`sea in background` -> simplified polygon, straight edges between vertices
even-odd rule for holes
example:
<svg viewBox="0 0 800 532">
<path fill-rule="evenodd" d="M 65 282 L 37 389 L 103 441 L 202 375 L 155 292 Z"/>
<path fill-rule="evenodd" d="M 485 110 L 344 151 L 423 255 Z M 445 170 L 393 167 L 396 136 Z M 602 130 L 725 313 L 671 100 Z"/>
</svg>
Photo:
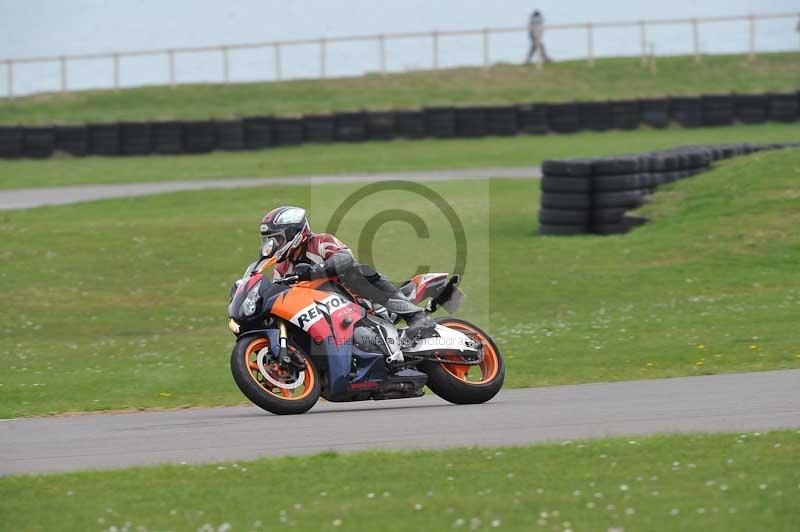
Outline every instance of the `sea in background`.
<svg viewBox="0 0 800 532">
<path fill-rule="evenodd" d="M 547 23 L 561 24 L 609 21 L 739 15 L 798 11 L 798 0 L 672 0 L 660 2 L 636 0 L 597 1 L 443 0 L 193 0 L 0 0 L 0 60 L 44 56 L 174 48 L 341 36 L 494 27 L 524 26 L 533 8 L 542 10 Z M 328 44 L 326 73 L 327 77 L 354 76 L 380 69 L 380 55 L 376 42 Z M 700 49 L 704 54 L 741 53 L 748 49 L 749 38 L 747 22 L 700 25 Z M 275 53 L 270 49 L 230 51 L 230 78 L 231 82 L 267 81 L 276 79 Z M 387 68 L 396 72 L 432 68 L 432 39 L 387 40 Z M 176 55 L 176 78 L 179 83 L 218 82 L 223 79 L 222 54 L 218 51 Z M 168 83 L 169 68 L 166 55 L 122 59 L 119 84 L 125 87 Z M 43 64 L 14 64 L 13 78 L 15 95 L 58 90 L 61 78 L 59 62 Z M 756 41 L 758 51 L 799 50 L 798 18 L 758 22 Z M 440 38 L 441 68 L 482 64 L 484 39 L 478 35 Z M 596 57 L 640 55 L 639 28 L 594 29 L 594 53 Z M 69 89 L 109 88 L 114 81 L 111 59 L 71 61 L 68 67 Z M 647 40 L 659 56 L 692 53 L 692 28 L 688 25 L 649 27 Z M 282 79 L 319 77 L 319 45 L 307 45 L 282 49 L 281 66 Z M 587 57 L 586 30 L 549 31 L 545 36 L 548 52 L 555 61 Z M 491 63 L 520 63 L 529 46 L 525 32 L 491 36 L 490 57 Z M 0 96 L 7 94 L 7 69 L 0 63 Z"/>
</svg>

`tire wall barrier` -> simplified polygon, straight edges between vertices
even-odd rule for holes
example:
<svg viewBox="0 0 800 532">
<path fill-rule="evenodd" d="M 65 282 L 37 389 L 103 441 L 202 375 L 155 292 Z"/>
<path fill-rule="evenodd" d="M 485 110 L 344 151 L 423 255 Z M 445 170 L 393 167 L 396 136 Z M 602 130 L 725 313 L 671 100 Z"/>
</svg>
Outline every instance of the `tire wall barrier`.
<svg viewBox="0 0 800 532">
<path fill-rule="evenodd" d="M 0 158 L 46 158 L 56 153 L 76 157 L 91 155 L 100 156 L 166 154 L 197 154 L 220 150 L 255 150 L 278 146 L 293 146 L 306 143 L 357 142 L 376 140 L 435 138 L 474 138 L 497 136 L 557 134 L 585 131 L 632 130 L 640 127 L 665 128 L 673 125 L 681 127 L 726 126 L 738 123 L 793 122 L 800 120 L 800 91 L 781 93 L 757 94 L 718 94 L 611 101 L 518 104 L 501 106 L 429 107 L 419 110 L 395 110 L 347 112 L 297 117 L 256 116 L 223 120 L 126 122 L 72 126 L 0 126 Z"/>
<path fill-rule="evenodd" d="M 539 215 L 539 233 L 543 235 L 562 236 L 585 234 L 611 235 L 625 233 L 647 221 L 642 217 L 627 216 L 627 212 L 636 209 L 645 203 L 647 196 L 656 190 L 658 186 L 688 177 L 709 169 L 714 161 L 765 150 L 793 147 L 800 147 L 800 143 L 788 143 L 761 145 L 742 144 L 695 145 L 639 154 L 560 160 L 547 160 L 542 163 L 541 200 Z M 718 116 L 728 116 L 724 110 Z"/>
</svg>

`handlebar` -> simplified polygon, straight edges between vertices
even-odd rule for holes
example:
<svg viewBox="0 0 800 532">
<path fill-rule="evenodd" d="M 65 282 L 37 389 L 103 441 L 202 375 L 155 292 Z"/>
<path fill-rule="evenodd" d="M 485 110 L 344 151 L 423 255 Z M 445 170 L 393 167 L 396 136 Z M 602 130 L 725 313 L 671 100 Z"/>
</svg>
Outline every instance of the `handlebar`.
<svg viewBox="0 0 800 532">
<path fill-rule="evenodd" d="M 274 284 L 278 284 L 285 285 L 293 284 L 299 281 L 299 277 L 296 275 L 290 275 L 274 281 L 273 282 Z"/>
</svg>

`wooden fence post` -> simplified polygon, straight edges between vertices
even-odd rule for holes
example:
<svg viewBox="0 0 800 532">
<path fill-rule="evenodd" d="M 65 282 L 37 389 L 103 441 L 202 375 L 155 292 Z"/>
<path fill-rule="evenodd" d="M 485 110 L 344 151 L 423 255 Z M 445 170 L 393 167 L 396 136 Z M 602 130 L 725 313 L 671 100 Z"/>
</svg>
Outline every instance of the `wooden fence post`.
<svg viewBox="0 0 800 532">
<path fill-rule="evenodd" d="M 644 20 L 639 22 L 640 26 L 640 37 L 641 57 L 641 61 L 642 65 L 646 65 L 647 61 L 647 43 L 646 24 Z"/>
<path fill-rule="evenodd" d="M 60 88 L 62 93 L 66 93 L 68 90 L 67 63 L 67 59 L 65 56 L 61 56 L 59 60 L 60 64 L 60 80 L 61 84 Z"/>
<path fill-rule="evenodd" d="M 6 63 L 7 77 L 7 97 L 10 99 L 14 97 L 13 88 L 13 61 L 9 59 Z"/>
<path fill-rule="evenodd" d="M 325 38 L 321 38 L 319 42 L 320 66 L 320 77 L 324 79 L 326 76 L 326 42 Z"/>
<path fill-rule="evenodd" d="M 384 34 L 378 37 L 379 47 L 380 63 L 380 67 L 382 75 L 387 75 L 387 56 L 385 38 Z"/>
<path fill-rule="evenodd" d="M 488 69 L 490 64 L 490 49 L 489 36 L 490 36 L 488 28 L 483 28 L 483 63 L 484 69 Z"/>
<path fill-rule="evenodd" d="M 223 62 L 223 79 L 225 84 L 228 84 L 230 79 L 229 72 L 229 47 L 225 46 L 221 47 Z"/>
<path fill-rule="evenodd" d="M 432 33 L 432 51 L 433 57 L 432 64 L 434 70 L 438 70 L 439 66 L 439 35 L 437 30 Z"/>
<path fill-rule="evenodd" d="M 170 88 L 174 89 L 176 85 L 176 74 L 175 57 L 175 53 L 173 49 L 168 51 L 169 74 L 170 84 Z"/>
<path fill-rule="evenodd" d="M 118 91 L 120 87 L 120 58 L 118 53 L 113 53 L 113 67 L 114 91 Z"/>
<path fill-rule="evenodd" d="M 274 44 L 275 64 L 275 68 L 276 80 L 280 81 L 282 76 L 281 53 L 281 44 L 277 42 Z"/>
</svg>

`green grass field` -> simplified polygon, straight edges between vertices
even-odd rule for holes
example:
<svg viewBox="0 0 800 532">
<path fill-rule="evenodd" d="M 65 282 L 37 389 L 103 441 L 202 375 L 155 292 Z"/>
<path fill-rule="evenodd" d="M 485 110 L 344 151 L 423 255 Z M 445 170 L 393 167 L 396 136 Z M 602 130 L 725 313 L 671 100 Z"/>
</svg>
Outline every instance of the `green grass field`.
<svg viewBox="0 0 800 532">
<path fill-rule="evenodd" d="M 800 124 L 767 124 L 763 125 L 714 128 L 658 130 L 646 129 L 627 132 L 583 133 L 571 135 L 525 136 L 468 140 L 434 140 L 377 142 L 359 144 L 310 145 L 240 153 L 219 153 L 191 156 L 160 156 L 117 158 L 92 157 L 68 159 L 0 161 L 0 189 L 86 184 L 98 184 L 279 176 L 306 175 L 325 175 L 359 172 L 405 171 L 458 168 L 533 166 L 548 158 L 603 155 L 625 151 L 642 151 L 672 147 L 686 143 L 769 142 L 796 141 L 800 136 Z"/>
<path fill-rule="evenodd" d="M 253 462 L 129 469 L 120 471 L 0 478 L 0 519 L 3 529 L 16 531 L 155 530 L 375 530 L 394 531 L 417 530 L 620 530 L 793 531 L 799 519 L 800 472 L 796 466 L 800 445 L 800 430 L 763 433 L 665 436 L 570 442 L 529 447 L 494 449 L 460 449 L 434 452 L 326 454 L 311 457 L 265 459 Z"/>
<path fill-rule="evenodd" d="M 173 90 L 166 87 L 154 87 L 113 91 L 92 91 L 31 96 L 0 102 L 0 124 L 30 124 L 99 122 L 121 120 L 210 118 L 241 115 L 278 114 L 285 115 L 355 109 L 410 108 L 441 104 L 500 104 L 514 102 L 614 99 L 685 94 L 798 90 L 800 77 L 800 53 L 773 53 L 760 55 L 751 63 L 745 56 L 705 56 L 701 64 L 695 64 L 690 56 L 658 58 L 656 74 L 642 67 L 639 58 L 598 59 L 593 69 L 583 61 L 569 61 L 552 64 L 540 72 L 532 67 L 504 65 L 495 66 L 487 74 L 480 68 L 471 68 L 340 79 L 295 81 L 275 83 L 181 86 Z"/>
<path fill-rule="evenodd" d="M 535 234 L 539 193 L 537 181 L 447 182 L 432 186 L 461 216 L 470 247 L 463 289 L 470 295 L 463 314 L 492 332 L 508 360 L 507 386 L 534 386 L 800 367 L 800 343 L 795 332 L 800 301 L 797 265 L 800 261 L 800 150 L 785 150 L 730 160 L 711 172 L 663 188 L 644 211 L 656 221 L 628 235 L 612 237 L 543 238 Z M 0 294 L 0 417 L 107 409 L 235 404 L 244 401 L 229 375 L 228 359 L 233 337 L 225 330 L 228 289 L 258 248 L 257 223 L 264 211 L 282 203 L 308 205 L 313 226 L 322 231 L 331 212 L 356 185 L 294 186 L 183 193 L 0 213 Z M 366 219 L 382 209 L 402 207 L 420 215 L 431 226 L 431 238 L 420 240 L 409 226 L 395 221 L 377 231 L 374 264 L 396 281 L 409 275 L 412 261 L 439 272 L 452 269 L 455 252 L 451 231 L 434 205 L 403 192 L 377 194 L 346 217 L 338 235 L 364 257 L 357 240 Z"/>
</svg>

